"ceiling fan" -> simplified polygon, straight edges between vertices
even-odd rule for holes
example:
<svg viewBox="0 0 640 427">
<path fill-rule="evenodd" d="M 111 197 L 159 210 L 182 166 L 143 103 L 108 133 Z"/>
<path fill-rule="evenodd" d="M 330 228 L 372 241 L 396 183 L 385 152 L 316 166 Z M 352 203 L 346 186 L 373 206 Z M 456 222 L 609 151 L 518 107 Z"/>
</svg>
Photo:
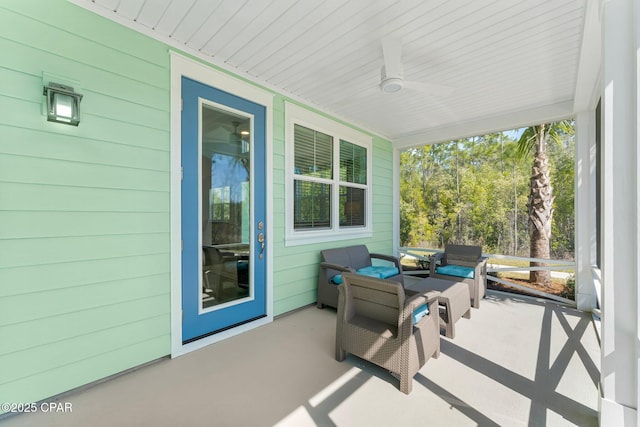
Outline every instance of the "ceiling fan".
<svg viewBox="0 0 640 427">
<path fill-rule="evenodd" d="M 422 82 L 410 81 L 404 79 L 404 70 L 401 58 L 402 56 L 402 42 L 399 38 L 385 37 L 382 41 L 382 47 L 384 64 L 381 69 L 381 78 L 380 87 L 383 92 L 388 93 L 393 93 L 401 91 L 405 88 L 422 92 L 439 97 L 445 97 L 452 93 L 454 89 L 448 86 L 438 84 Z"/>
</svg>

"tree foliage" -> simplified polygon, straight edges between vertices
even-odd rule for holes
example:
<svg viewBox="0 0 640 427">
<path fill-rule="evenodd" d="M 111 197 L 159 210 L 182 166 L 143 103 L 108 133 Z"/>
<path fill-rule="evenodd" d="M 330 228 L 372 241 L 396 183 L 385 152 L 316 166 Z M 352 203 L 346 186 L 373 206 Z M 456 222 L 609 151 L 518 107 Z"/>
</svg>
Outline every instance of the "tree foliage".
<svg viewBox="0 0 640 427">
<path fill-rule="evenodd" d="M 403 246 L 442 248 L 446 243 L 479 244 L 487 252 L 526 256 L 530 253 L 527 206 L 533 153 L 518 151 L 518 141 L 524 133 L 520 130 L 498 133 L 408 149 L 401 153 L 400 241 Z M 550 242 L 551 258 L 572 259 L 574 250 L 574 156 L 573 123 L 556 138 L 549 138 L 547 146 L 550 174 L 555 198 L 553 202 L 554 211 Z"/>
</svg>

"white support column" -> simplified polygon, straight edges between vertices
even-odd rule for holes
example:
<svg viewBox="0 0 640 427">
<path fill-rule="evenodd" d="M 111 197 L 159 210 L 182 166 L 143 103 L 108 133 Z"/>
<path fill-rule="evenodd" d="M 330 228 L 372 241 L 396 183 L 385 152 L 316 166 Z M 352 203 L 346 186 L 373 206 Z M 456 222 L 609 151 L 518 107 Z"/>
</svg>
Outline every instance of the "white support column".
<svg viewBox="0 0 640 427">
<path fill-rule="evenodd" d="M 575 244 L 576 268 L 576 283 L 575 296 L 578 310 L 591 311 L 596 305 L 595 290 L 593 286 L 592 271 L 595 250 L 592 246 L 595 241 L 596 234 L 595 215 L 591 215 L 595 208 L 595 138 L 595 111 L 586 111 L 576 114 L 575 195 L 575 230 L 576 240 Z"/>
<path fill-rule="evenodd" d="M 637 2 L 633 0 L 606 0 L 603 4 L 603 119 L 602 180 L 602 271 L 603 283 L 601 384 L 602 388 L 601 426 L 638 426 L 638 414 L 638 284 L 640 279 L 638 267 L 638 221 L 638 141 L 637 137 L 638 85 L 637 51 L 638 45 L 638 19 Z"/>
</svg>

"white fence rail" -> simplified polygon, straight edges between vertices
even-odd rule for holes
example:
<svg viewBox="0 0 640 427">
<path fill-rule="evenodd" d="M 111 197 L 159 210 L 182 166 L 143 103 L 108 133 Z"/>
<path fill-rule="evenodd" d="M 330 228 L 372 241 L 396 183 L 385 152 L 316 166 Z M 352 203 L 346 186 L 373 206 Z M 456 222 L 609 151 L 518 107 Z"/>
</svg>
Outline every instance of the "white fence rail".
<svg viewBox="0 0 640 427">
<path fill-rule="evenodd" d="M 568 270 L 575 272 L 575 262 L 571 261 L 557 260 L 514 256 L 498 254 L 484 254 L 482 255 L 493 260 L 499 259 L 529 262 L 536 262 L 548 264 L 545 266 L 531 266 L 517 267 L 498 264 L 494 262 L 487 265 L 487 273 L 514 272 L 547 271 L 551 271 L 552 277 L 568 279 L 572 273 L 565 271 Z M 515 288 L 528 293 L 574 306 L 576 301 L 535 289 L 501 278 L 488 274 L 486 279 L 488 280 Z M 442 250 L 426 248 L 400 247 L 400 256 L 404 258 L 410 257 L 420 262 L 428 262 L 430 256 Z M 426 274 L 428 270 L 405 271 L 404 274 Z"/>
</svg>

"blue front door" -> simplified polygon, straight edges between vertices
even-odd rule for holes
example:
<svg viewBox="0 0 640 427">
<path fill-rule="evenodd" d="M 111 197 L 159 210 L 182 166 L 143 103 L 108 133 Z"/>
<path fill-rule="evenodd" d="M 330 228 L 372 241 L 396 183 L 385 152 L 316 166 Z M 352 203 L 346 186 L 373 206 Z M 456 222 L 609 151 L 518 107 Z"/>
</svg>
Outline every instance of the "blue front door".
<svg viewBox="0 0 640 427">
<path fill-rule="evenodd" d="M 186 343 L 253 321 L 266 316 L 266 275 L 265 232 L 266 228 L 265 141 L 265 107 L 185 77 L 182 77 L 182 182 L 182 301 L 183 317 L 182 340 Z"/>
</svg>

